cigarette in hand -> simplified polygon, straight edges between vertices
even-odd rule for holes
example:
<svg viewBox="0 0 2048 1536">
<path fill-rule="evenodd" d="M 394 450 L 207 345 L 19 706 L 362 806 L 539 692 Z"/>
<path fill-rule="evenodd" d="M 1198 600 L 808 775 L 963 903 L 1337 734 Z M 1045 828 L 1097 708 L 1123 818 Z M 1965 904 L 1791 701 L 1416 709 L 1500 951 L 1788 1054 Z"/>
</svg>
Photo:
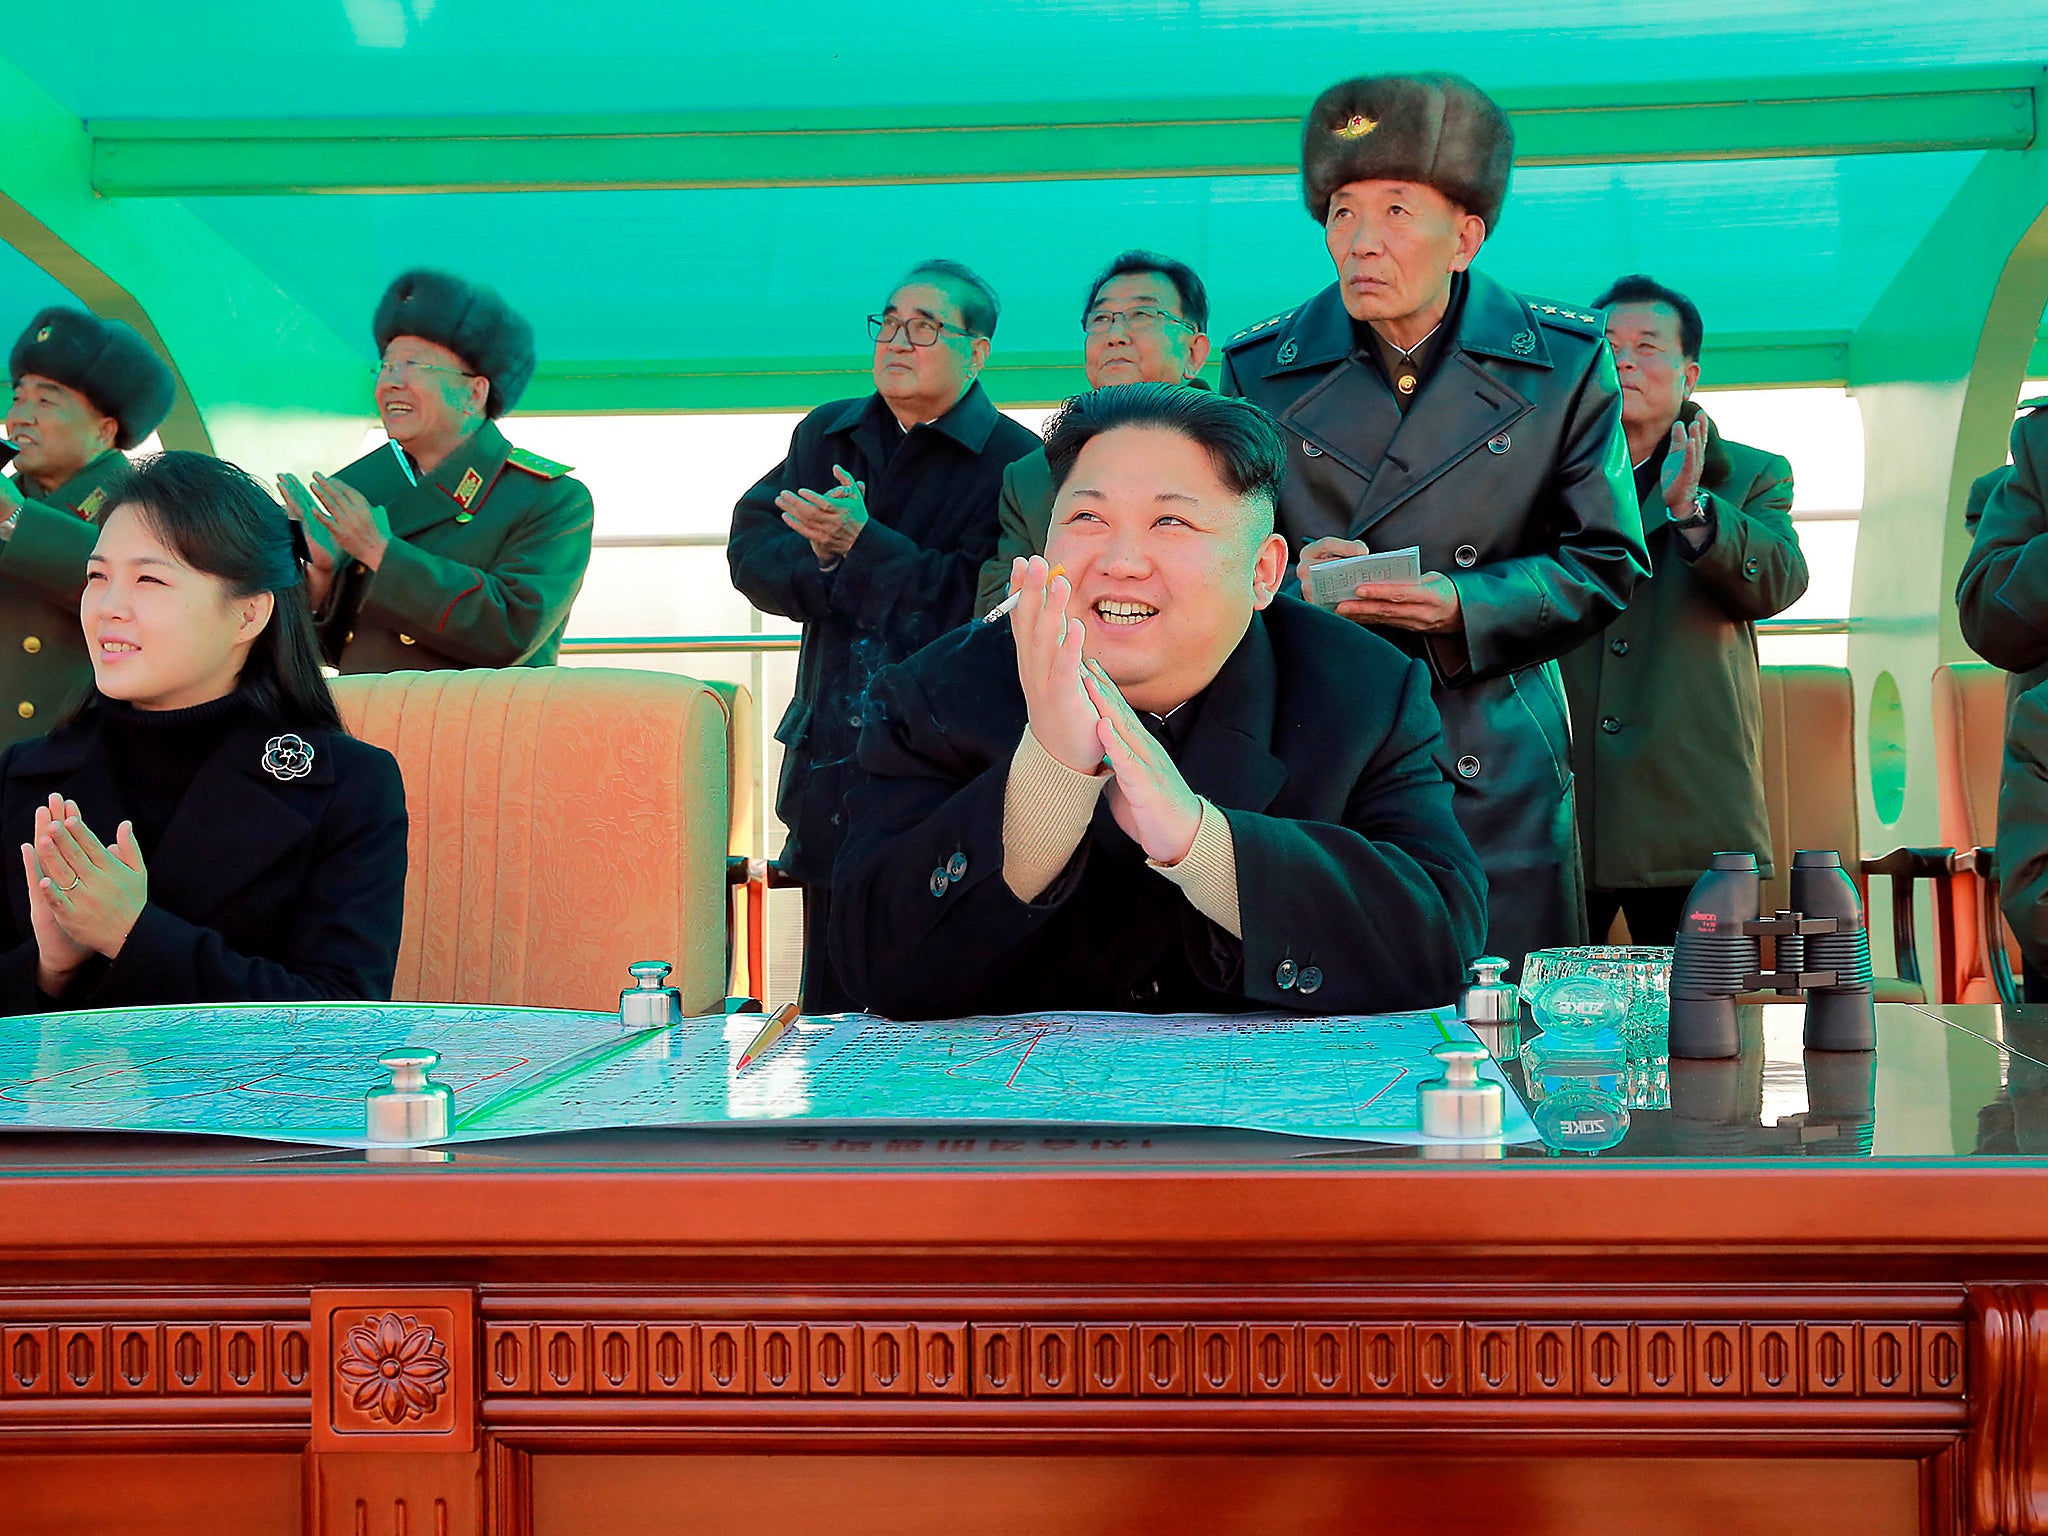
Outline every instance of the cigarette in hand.
<svg viewBox="0 0 2048 1536">
<path fill-rule="evenodd" d="M 1012 593 L 1000 603 L 983 616 L 981 623 L 991 623 L 1006 616 L 1017 606 L 1023 595 L 1023 588 Z M 1064 574 L 1064 564 L 1054 566 L 1048 574 L 1048 585 L 1052 578 L 1058 577 Z"/>
</svg>

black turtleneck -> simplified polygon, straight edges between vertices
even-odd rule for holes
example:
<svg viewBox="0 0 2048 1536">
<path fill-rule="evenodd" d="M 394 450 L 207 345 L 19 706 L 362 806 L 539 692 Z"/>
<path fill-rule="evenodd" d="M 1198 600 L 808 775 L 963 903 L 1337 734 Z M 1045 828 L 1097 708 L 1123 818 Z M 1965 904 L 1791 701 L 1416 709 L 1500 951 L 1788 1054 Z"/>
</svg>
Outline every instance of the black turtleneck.
<svg viewBox="0 0 2048 1536">
<path fill-rule="evenodd" d="M 228 732 L 248 713 L 248 702 L 239 691 L 209 702 L 179 710 L 142 710 L 126 702 L 98 695 L 97 706 L 105 723 L 105 737 L 124 805 L 145 859 L 152 857 L 192 782 Z M 111 844 L 114 829 L 94 829 Z"/>
</svg>

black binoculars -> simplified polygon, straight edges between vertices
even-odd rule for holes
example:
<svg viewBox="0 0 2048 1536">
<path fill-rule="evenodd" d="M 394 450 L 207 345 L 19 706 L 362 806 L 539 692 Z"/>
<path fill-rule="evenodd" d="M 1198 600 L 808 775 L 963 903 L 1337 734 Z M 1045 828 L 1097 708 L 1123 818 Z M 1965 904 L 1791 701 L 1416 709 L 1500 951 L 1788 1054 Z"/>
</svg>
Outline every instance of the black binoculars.
<svg viewBox="0 0 2048 1536">
<path fill-rule="evenodd" d="M 1870 1051 L 1875 1047 L 1874 995 L 1866 916 L 1859 893 L 1833 850 L 1797 851 L 1790 877 L 1791 910 L 1760 917 L 1760 878 L 1754 853 L 1720 852 L 1689 893 L 1676 936 L 1670 982 L 1669 1052 L 1673 1058 L 1724 1059 L 1740 1054 L 1736 999 L 1743 993 L 1767 992 L 1806 998 L 1805 1048 L 1812 1051 Z M 1773 969 L 1761 970 L 1760 938 L 1774 939 Z"/>
</svg>

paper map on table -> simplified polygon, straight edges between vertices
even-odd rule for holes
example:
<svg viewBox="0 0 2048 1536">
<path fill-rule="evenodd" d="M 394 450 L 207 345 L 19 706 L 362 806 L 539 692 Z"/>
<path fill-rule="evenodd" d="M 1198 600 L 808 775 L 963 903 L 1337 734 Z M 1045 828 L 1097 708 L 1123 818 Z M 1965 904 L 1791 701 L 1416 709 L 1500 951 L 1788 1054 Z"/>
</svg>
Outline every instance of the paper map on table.
<svg viewBox="0 0 2048 1536">
<path fill-rule="evenodd" d="M 108 1129 L 215 1133 L 344 1144 L 363 1142 L 366 1093 L 391 1082 L 376 1056 L 395 1045 L 428 1044 L 441 1053 L 432 1078 L 453 1090 L 456 1116 L 555 1072 L 592 1047 L 619 1046 L 624 1040 L 618 1015 L 488 1006 L 319 1003 L 128 1009 L 0 1019 L 0 1129 Z"/>
<path fill-rule="evenodd" d="M 764 1020 L 757 1014 L 689 1019 L 669 1030 L 624 1034 L 615 1015 L 531 1009 L 418 1005 L 314 1004 L 130 1010 L 0 1020 L 0 1127 L 205 1132 L 337 1145 L 364 1145 L 363 1095 L 389 1082 L 375 1057 L 394 1045 L 430 1046 L 443 1056 L 432 1077 L 454 1090 L 455 1141 L 629 1126 L 705 1127 L 764 1121 L 1058 1123 L 1220 1126 L 1346 1140 L 1419 1143 L 1416 1086 L 1442 1072 L 1430 1048 L 1471 1034 L 1443 1013 L 1364 1018 L 1067 1014 L 903 1024 L 856 1015 L 804 1020 L 740 1075 L 732 1069 Z M 1504 1083 L 1506 1142 L 1537 1139 L 1525 1109 Z M 1503 1082 L 1491 1060 L 1482 1075 Z"/>
</svg>

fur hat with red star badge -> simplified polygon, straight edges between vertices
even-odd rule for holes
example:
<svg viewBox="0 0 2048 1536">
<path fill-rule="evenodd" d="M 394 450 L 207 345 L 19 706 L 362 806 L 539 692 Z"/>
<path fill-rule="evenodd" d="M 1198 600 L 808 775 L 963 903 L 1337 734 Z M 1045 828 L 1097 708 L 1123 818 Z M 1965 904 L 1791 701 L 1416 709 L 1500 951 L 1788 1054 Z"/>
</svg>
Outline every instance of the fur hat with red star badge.
<svg viewBox="0 0 2048 1536">
<path fill-rule="evenodd" d="M 1428 185 L 1485 222 L 1489 233 L 1497 226 L 1513 161 L 1513 132 L 1505 113 L 1492 99 L 1464 78 L 1448 74 L 1361 76 L 1332 85 L 1319 96 L 1304 120 L 1302 150 L 1303 190 L 1308 210 L 1320 223 L 1326 220 L 1329 202 L 1339 188 L 1357 181 L 1406 181 Z"/>
<path fill-rule="evenodd" d="M 417 268 L 401 274 L 387 289 L 374 312 L 373 333 L 380 355 L 396 335 L 412 336 L 449 349 L 489 382 L 486 414 L 494 420 L 513 408 L 531 379 L 536 361 L 532 326 L 491 289 L 443 272 Z"/>
<path fill-rule="evenodd" d="M 10 383 L 17 385 L 26 374 L 43 377 L 80 393 L 100 412 L 117 422 L 116 447 L 127 451 L 145 440 L 161 423 L 175 402 L 175 382 L 171 370 L 136 330 L 122 321 L 102 319 L 78 307 L 52 306 L 37 312 L 10 352 Z"/>
</svg>

